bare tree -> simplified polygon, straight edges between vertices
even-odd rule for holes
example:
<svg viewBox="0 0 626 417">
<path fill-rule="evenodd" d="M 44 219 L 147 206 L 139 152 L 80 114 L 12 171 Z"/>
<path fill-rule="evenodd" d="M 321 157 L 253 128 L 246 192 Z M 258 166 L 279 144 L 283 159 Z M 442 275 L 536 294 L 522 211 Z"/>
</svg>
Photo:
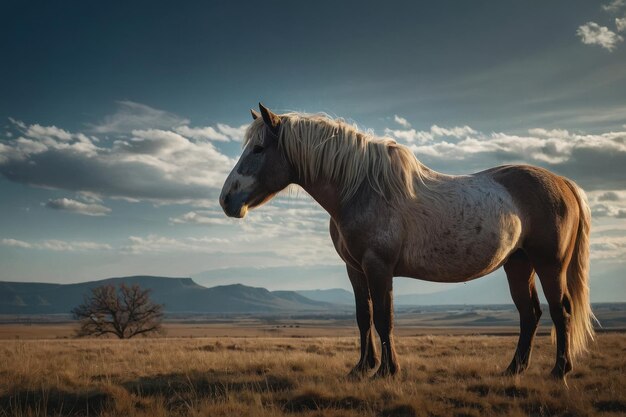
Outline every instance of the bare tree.
<svg viewBox="0 0 626 417">
<path fill-rule="evenodd" d="M 90 295 L 85 296 L 84 303 L 72 310 L 73 317 L 80 321 L 80 327 L 77 333 L 80 336 L 99 336 L 112 334 L 122 339 L 130 338 L 137 335 L 144 335 L 154 332 L 162 332 L 161 321 L 163 316 L 162 305 L 153 303 L 150 299 L 150 289 L 142 289 L 137 285 L 128 286 L 122 282 L 117 290 L 114 285 L 107 285 L 93 288 Z"/>
</svg>

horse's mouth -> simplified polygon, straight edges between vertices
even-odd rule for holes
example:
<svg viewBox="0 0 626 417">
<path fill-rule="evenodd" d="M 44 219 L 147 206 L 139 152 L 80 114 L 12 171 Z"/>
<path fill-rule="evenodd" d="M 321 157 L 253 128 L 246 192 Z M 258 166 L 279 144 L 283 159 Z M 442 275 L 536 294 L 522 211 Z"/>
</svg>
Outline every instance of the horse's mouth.
<svg viewBox="0 0 626 417">
<path fill-rule="evenodd" d="M 232 196 L 228 196 L 228 198 L 220 200 L 220 204 L 228 217 L 237 218 L 241 218 L 245 217 L 249 209 L 255 208 L 264 204 L 272 198 L 276 193 L 271 193 L 269 194 L 259 194 L 248 199 L 239 197 L 236 195 Z"/>
<path fill-rule="evenodd" d="M 245 217 L 247 213 L 248 209 L 248 205 L 244 205 L 237 209 L 239 210 L 226 212 L 227 216 L 232 218 L 236 218 L 240 219 Z"/>
<path fill-rule="evenodd" d="M 246 214 L 248 209 L 248 205 L 245 200 L 241 194 L 227 194 L 220 198 L 220 204 L 224 212 L 228 217 L 237 218 L 243 218 Z"/>
</svg>

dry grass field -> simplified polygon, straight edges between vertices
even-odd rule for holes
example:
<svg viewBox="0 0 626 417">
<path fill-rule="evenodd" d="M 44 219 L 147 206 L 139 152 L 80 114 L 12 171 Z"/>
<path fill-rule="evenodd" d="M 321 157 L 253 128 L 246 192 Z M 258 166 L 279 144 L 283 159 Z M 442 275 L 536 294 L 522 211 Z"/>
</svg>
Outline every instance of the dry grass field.
<svg viewBox="0 0 626 417">
<path fill-rule="evenodd" d="M 0 340 L 0 416 L 88 415 L 99 416 L 377 416 L 547 416 L 626 415 L 626 333 L 599 334 L 590 352 L 580 360 L 568 380 L 569 387 L 547 378 L 553 362 L 554 349 L 546 335 L 538 337 L 531 367 L 522 377 L 504 377 L 500 373 L 508 363 L 516 342 L 515 336 L 447 335 L 400 336 L 397 342 L 403 371 L 393 379 L 353 381 L 344 377 L 357 359 L 358 340 L 353 336 L 329 337 L 259 337 L 141 338 L 129 340 L 95 339 Z"/>
</svg>

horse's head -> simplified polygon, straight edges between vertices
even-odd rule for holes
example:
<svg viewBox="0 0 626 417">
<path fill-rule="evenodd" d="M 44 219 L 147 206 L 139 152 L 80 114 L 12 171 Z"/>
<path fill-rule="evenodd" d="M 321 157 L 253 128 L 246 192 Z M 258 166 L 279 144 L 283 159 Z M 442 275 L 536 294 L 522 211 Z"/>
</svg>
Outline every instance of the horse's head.
<svg viewBox="0 0 626 417">
<path fill-rule="evenodd" d="M 246 214 L 248 209 L 257 207 L 268 201 L 277 193 L 293 182 L 293 170 L 279 147 L 279 137 L 281 120 L 280 116 L 273 113 L 260 103 L 260 114 L 252 110 L 253 123 L 244 150 L 237 163 L 225 181 L 219 200 L 224 212 L 230 217 L 243 218 Z"/>
</svg>

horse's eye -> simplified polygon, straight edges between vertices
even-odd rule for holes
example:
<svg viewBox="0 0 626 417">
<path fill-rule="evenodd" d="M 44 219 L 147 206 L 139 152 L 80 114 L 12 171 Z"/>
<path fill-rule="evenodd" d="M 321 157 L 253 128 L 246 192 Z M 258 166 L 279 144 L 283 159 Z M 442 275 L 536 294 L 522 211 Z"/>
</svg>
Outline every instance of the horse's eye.
<svg viewBox="0 0 626 417">
<path fill-rule="evenodd" d="M 255 154 L 257 154 L 263 152 L 264 148 L 263 147 L 259 145 L 255 145 L 253 148 L 252 152 Z"/>
</svg>

